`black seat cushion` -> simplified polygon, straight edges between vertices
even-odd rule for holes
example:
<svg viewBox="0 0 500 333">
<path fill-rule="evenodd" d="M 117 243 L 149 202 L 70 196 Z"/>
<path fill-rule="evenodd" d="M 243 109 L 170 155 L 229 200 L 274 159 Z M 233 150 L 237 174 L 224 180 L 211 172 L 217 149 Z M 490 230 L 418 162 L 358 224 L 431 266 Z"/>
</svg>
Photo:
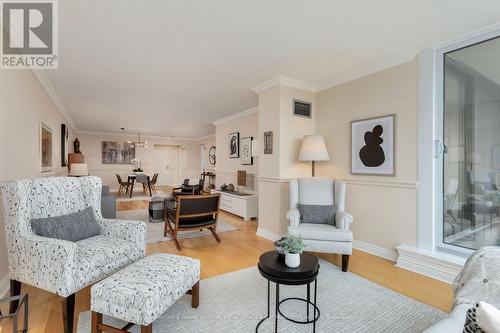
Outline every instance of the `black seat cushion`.
<svg viewBox="0 0 500 333">
<path fill-rule="evenodd" d="M 179 227 L 200 227 L 212 224 L 216 222 L 212 215 L 209 215 L 205 216 L 198 217 L 184 218 L 180 218 L 179 221 Z M 175 222 L 175 220 L 171 218 L 169 219 L 173 222 Z"/>
</svg>

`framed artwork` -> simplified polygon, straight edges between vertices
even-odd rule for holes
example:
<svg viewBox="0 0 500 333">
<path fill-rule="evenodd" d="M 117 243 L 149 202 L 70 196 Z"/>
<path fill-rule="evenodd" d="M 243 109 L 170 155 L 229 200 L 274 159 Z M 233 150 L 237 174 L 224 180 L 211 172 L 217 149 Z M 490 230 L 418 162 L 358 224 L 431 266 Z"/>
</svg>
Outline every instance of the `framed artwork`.
<svg viewBox="0 0 500 333">
<path fill-rule="evenodd" d="M 121 142 L 114 142 L 102 141 L 102 164 L 132 164 L 132 160 L 135 159 L 135 148 L 133 143 Z"/>
<path fill-rule="evenodd" d="M 252 143 L 253 137 L 244 137 L 246 138 L 242 138 L 240 143 L 241 147 L 241 156 L 240 163 L 243 165 L 253 165 L 252 148 Z"/>
<path fill-rule="evenodd" d="M 41 121 L 39 130 L 40 152 L 40 158 L 41 172 L 48 172 L 52 171 L 52 129 L 43 123 Z"/>
<path fill-rule="evenodd" d="M 240 144 L 239 139 L 239 132 L 236 132 L 229 134 L 229 153 L 230 151 L 229 157 L 232 158 L 239 158 L 240 153 L 239 144 Z"/>
<path fill-rule="evenodd" d="M 395 176 L 395 159 L 394 155 L 395 149 L 395 114 L 385 116 L 353 121 L 351 123 L 351 174 Z"/>
<path fill-rule="evenodd" d="M 500 145 L 493 145 L 491 148 L 491 153 L 492 163 L 493 169 L 498 170 L 500 170 Z"/>
<path fill-rule="evenodd" d="M 215 146 L 211 146 L 209 150 L 209 161 L 211 165 L 215 166 L 216 164 L 216 148 Z"/>
<path fill-rule="evenodd" d="M 264 132 L 264 154 L 272 154 L 273 152 L 273 132 L 271 131 L 266 131 L 268 132 Z"/>
<path fill-rule="evenodd" d="M 68 128 L 65 124 L 61 124 L 61 166 L 65 168 L 68 164 L 68 148 L 69 132 Z"/>
</svg>

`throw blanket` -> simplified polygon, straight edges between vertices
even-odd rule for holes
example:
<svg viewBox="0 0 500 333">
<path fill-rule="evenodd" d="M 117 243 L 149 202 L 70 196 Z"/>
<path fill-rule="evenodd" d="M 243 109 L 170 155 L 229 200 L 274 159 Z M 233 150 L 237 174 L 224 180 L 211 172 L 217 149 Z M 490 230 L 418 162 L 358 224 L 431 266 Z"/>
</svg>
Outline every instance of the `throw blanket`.
<svg viewBox="0 0 500 333">
<path fill-rule="evenodd" d="M 488 246 L 475 251 L 467 260 L 462 270 L 453 283 L 453 288 L 455 293 L 454 306 L 461 304 L 469 304 L 473 306 L 479 301 L 484 301 L 500 309 L 500 247 L 496 246 Z"/>
</svg>

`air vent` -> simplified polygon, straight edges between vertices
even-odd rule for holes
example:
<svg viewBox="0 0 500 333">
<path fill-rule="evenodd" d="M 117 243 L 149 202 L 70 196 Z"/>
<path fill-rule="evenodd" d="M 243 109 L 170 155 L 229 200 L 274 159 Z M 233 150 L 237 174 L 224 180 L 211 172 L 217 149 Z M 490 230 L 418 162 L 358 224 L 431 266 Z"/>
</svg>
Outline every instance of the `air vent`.
<svg viewBox="0 0 500 333">
<path fill-rule="evenodd" d="M 311 118 L 312 103 L 300 101 L 299 100 L 295 100 L 293 101 L 294 105 L 294 115 L 304 117 Z"/>
</svg>

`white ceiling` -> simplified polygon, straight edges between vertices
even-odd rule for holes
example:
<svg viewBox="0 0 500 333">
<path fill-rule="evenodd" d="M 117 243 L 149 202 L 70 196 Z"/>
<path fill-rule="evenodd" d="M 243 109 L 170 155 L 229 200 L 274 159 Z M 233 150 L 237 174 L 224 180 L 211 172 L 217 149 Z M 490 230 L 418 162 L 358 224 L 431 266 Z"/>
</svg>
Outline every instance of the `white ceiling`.
<svg viewBox="0 0 500 333">
<path fill-rule="evenodd" d="M 59 68 L 46 74 L 60 100 L 80 131 L 120 132 L 120 127 L 142 130 L 152 135 L 196 138 L 213 133 L 211 122 L 257 105 L 257 97 L 251 88 L 262 82 L 281 75 L 308 82 L 322 88 L 408 60 L 417 50 L 500 21 L 500 0 L 374 0 L 216 0 L 212 1 L 194 0 L 59 0 Z"/>
</svg>

